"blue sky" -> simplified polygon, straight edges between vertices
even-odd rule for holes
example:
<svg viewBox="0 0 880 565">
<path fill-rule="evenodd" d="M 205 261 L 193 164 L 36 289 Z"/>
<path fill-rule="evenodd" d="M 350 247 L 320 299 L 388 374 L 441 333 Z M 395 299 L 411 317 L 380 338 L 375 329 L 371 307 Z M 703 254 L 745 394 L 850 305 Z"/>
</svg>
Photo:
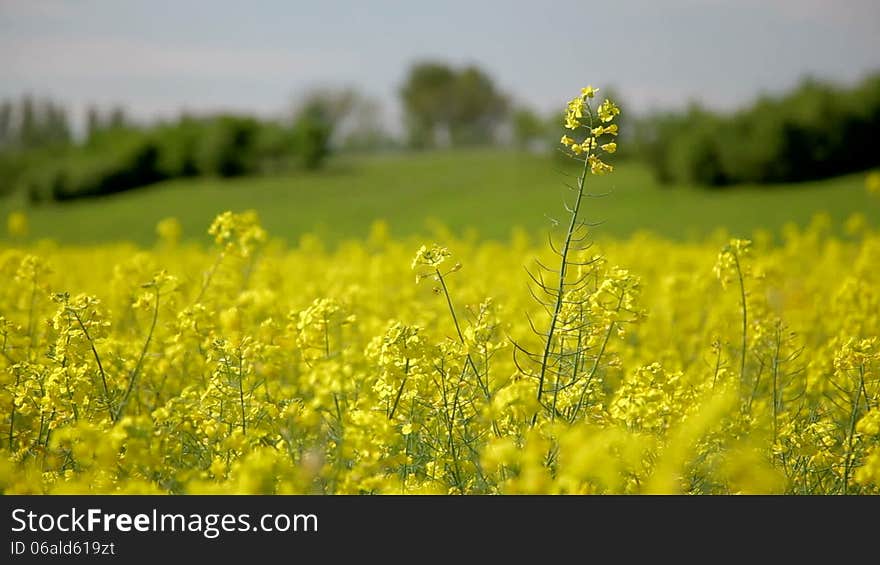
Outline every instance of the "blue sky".
<svg viewBox="0 0 880 565">
<path fill-rule="evenodd" d="M 544 111 L 556 108 L 583 84 L 615 85 L 633 110 L 679 106 L 694 98 L 716 108 L 732 108 L 764 92 L 779 92 L 795 84 L 805 74 L 851 83 L 867 72 L 880 69 L 880 3 L 876 0 L 725 0 L 488 1 L 472 0 L 417 1 L 377 0 L 362 2 L 318 1 L 57 0 L 0 0 L 0 98 L 29 92 L 55 97 L 79 111 L 87 104 L 124 104 L 140 119 L 175 115 L 180 111 L 245 110 L 267 115 L 283 111 L 295 96 L 315 86 L 351 85 L 382 101 L 386 121 L 393 124 L 398 116 L 396 93 L 410 63 L 426 58 L 481 65 L 517 100 Z"/>
</svg>

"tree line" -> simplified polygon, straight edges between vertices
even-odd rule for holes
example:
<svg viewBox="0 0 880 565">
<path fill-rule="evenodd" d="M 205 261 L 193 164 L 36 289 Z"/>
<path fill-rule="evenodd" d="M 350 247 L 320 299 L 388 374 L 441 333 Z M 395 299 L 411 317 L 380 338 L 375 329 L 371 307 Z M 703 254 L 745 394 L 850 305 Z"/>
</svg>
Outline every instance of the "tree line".
<svg viewBox="0 0 880 565">
<path fill-rule="evenodd" d="M 438 60 L 414 63 L 398 91 L 406 128 L 400 140 L 387 133 L 378 103 L 352 89 L 326 88 L 309 91 L 284 118 L 264 119 L 243 115 L 180 116 L 177 120 L 146 126 L 132 122 L 121 107 L 87 110 L 85 135 L 76 140 L 64 105 L 32 97 L 0 102 L 0 193 L 23 190 L 33 202 L 70 199 L 114 193 L 174 178 L 197 176 L 228 177 L 320 168 L 333 151 L 370 151 L 407 148 L 416 150 L 498 144 L 546 152 L 557 148 L 562 131 L 562 115 L 545 116 L 515 101 L 497 86 L 491 76 L 475 65 L 452 66 Z M 620 158 L 639 158 L 648 164 L 661 182 L 710 186 L 803 181 L 861 170 L 880 164 L 873 142 L 880 131 L 880 72 L 849 88 L 809 79 L 784 96 L 765 97 L 734 113 L 715 113 L 695 104 L 678 112 L 657 112 L 637 119 L 625 109 L 620 124 Z M 608 89 L 601 94 L 621 100 L 620 94 Z"/>
<path fill-rule="evenodd" d="M 644 118 L 637 123 L 637 152 L 651 167 L 660 182 L 721 187 L 745 183 L 764 184 L 796 182 L 824 178 L 868 169 L 880 165 L 880 157 L 874 144 L 880 133 L 880 73 L 875 73 L 849 88 L 813 79 L 806 79 L 792 91 L 779 96 L 764 96 L 749 106 L 732 113 L 716 113 L 694 104 L 683 111 L 658 114 Z"/>
<path fill-rule="evenodd" d="M 103 112 L 91 107 L 87 112 L 85 136 L 78 140 L 73 139 L 66 112 L 61 105 L 25 97 L 20 103 L 6 102 L 0 105 L 0 194 L 20 190 L 33 202 L 68 200 L 116 193 L 170 179 L 197 176 L 230 177 L 298 169 L 317 169 L 327 156 L 335 118 L 334 98 L 315 95 L 306 98 L 291 117 L 270 120 L 244 115 L 223 114 L 204 116 L 183 115 L 173 121 L 149 125 L 139 125 L 128 119 L 120 107 Z"/>
<path fill-rule="evenodd" d="M 32 96 L 25 96 L 18 100 L 5 100 L 0 103 L 0 151 L 7 151 L 15 149 L 30 149 L 49 145 L 66 144 L 71 140 L 71 132 L 66 107 L 51 100 L 36 98 Z"/>
</svg>

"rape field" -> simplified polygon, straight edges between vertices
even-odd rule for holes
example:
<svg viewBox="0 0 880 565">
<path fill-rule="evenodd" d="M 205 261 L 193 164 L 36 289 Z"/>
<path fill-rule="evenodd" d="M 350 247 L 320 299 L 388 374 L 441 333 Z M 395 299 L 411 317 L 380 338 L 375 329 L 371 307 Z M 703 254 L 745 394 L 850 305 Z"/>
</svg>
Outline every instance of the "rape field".
<svg viewBox="0 0 880 565">
<path fill-rule="evenodd" d="M 375 223 L 368 238 L 327 249 L 317 237 L 305 236 L 294 249 L 270 238 L 253 212 L 219 214 L 209 229 L 213 248 L 180 243 L 180 224 L 173 217 L 159 222 L 156 245 L 107 244 L 78 247 L 46 243 L 7 245 L 0 250 L 0 411 L 3 415 L 0 487 L 4 493 L 785 493 L 868 494 L 880 489 L 880 232 L 861 215 L 846 224 L 847 238 L 836 237 L 827 218 L 817 217 L 807 229 L 787 228 L 781 245 L 759 232 L 751 241 L 710 238 L 688 243 L 641 235 L 589 245 L 578 215 L 587 175 L 611 173 L 602 156 L 613 151 L 613 104 L 589 108 L 593 93 L 587 89 L 568 106 L 572 136 L 562 141 L 585 165 L 570 206 L 571 221 L 547 241 L 519 231 L 507 242 L 478 241 L 438 231 L 435 242 L 391 237 L 384 223 Z"/>
</svg>

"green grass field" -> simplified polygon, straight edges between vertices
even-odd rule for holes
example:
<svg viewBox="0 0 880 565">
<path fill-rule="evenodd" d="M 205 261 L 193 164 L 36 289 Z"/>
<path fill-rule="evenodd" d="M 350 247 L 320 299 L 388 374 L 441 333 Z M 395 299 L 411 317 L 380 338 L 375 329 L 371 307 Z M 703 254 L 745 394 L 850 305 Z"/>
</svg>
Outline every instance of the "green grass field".
<svg viewBox="0 0 880 565">
<path fill-rule="evenodd" d="M 324 172 L 274 177 L 180 180 L 101 199 L 25 208 L 30 220 L 31 239 L 49 238 L 65 243 L 90 243 L 125 239 L 147 245 L 155 241 L 155 225 L 159 219 L 175 215 L 182 223 L 186 238 L 202 238 L 213 217 L 222 210 L 256 209 L 270 234 L 294 240 L 307 231 L 316 233 L 329 243 L 366 236 L 374 219 L 386 219 L 393 234 L 430 233 L 431 222 L 440 222 L 458 233 L 473 228 L 481 237 L 506 238 L 515 225 L 534 232 L 549 226 L 551 216 L 563 217 L 564 183 L 574 181 L 575 169 L 551 158 L 500 151 L 472 151 L 361 158 L 336 158 Z M 825 211 L 838 226 L 855 211 L 874 219 L 880 217 L 880 200 L 866 193 L 863 174 L 798 185 L 740 187 L 723 191 L 684 187 L 661 187 L 654 182 L 647 168 L 637 163 L 622 163 L 610 177 L 589 177 L 591 191 L 611 194 L 586 201 L 586 219 L 602 223 L 596 234 L 622 236 L 644 229 L 676 239 L 698 238 L 722 227 L 735 235 L 747 236 L 758 227 L 777 233 L 787 221 L 805 225 L 814 214 Z M 22 207 L 22 202 L 14 197 L 0 201 L 0 215 Z"/>
</svg>

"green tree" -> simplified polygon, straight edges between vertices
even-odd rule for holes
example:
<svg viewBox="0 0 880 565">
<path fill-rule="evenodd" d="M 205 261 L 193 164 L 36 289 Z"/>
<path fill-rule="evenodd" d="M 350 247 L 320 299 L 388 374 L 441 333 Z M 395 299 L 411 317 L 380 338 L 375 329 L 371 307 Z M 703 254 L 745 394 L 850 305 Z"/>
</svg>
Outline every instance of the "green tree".
<svg viewBox="0 0 880 565">
<path fill-rule="evenodd" d="M 94 106 L 89 106 L 86 111 L 86 127 L 87 137 L 90 138 L 97 134 L 102 128 L 102 122 L 99 110 Z"/>
<path fill-rule="evenodd" d="M 45 104 L 46 109 L 45 126 L 45 143 L 62 144 L 70 141 L 71 133 L 66 110 L 64 106 L 47 101 Z"/>
<path fill-rule="evenodd" d="M 373 98 L 359 95 L 354 102 L 350 113 L 344 123 L 337 127 L 333 137 L 342 149 L 353 151 L 373 151 L 393 146 L 392 138 L 385 129 L 383 125 L 381 104 Z"/>
<path fill-rule="evenodd" d="M 294 117 L 294 130 L 300 157 L 302 165 L 307 169 L 318 169 L 330 152 L 330 141 L 333 131 L 334 125 L 339 119 L 340 106 L 327 99 L 320 96 L 312 96 L 307 98 Z"/>
<path fill-rule="evenodd" d="M 438 143 L 438 136 L 448 139 L 453 112 L 455 73 L 450 67 L 442 63 L 432 62 L 423 62 L 415 65 L 410 69 L 407 79 L 400 91 L 403 106 L 410 145 L 414 147 L 435 147 Z"/>
<path fill-rule="evenodd" d="M 506 116 L 508 108 L 507 99 L 495 86 L 492 80 L 485 72 L 474 66 L 470 66 L 457 70 L 443 63 L 435 62 L 420 62 L 412 67 L 400 91 L 411 146 L 428 148 L 445 145 L 460 145 L 491 142 L 494 138 L 495 128 Z"/>
<path fill-rule="evenodd" d="M 4 100 L 0 106 L 0 148 L 10 144 L 13 140 L 13 105 L 10 101 Z"/>
<path fill-rule="evenodd" d="M 749 106 L 732 113 L 718 113 L 692 107 L 686 111 L 649 117 L 637 124 L 639 150 L 652 166 L 659 180 L 718 186 L 747 183 L 784 183 L 823 178 L 867 169 L 880 164 L 873 141 L 880 132 L 880 73 L 866 78 L 854 88 L 847 88 L 824 81 L 807 78 L 796 88 L 781 96 L 763 96 Z"/>
<path fill-rule="evenodd" d="M 381 106 L 379 102 L 351 87 L 323 87 L 310 90 L 294 108 L 294 121 L 304 116 L 308 116 L 310 120 L 323 123 L 323 127 L 328 128 L 328 149 L 372 150 L 389 144 L 389 137 L 383 128 L 381 118 Z"/>
<path fill-rule="evenodd" d="M 531 146 L 535 143 L 543 143 L 547 135 L 547 124 L 535 111 L 530 108 L 524 107 L 519 107 L 512 112 L 511 121 L 514 144 L 521 148 L 527 148 Z"/>
<path fill-rule="evenodd" d="M 125 128 L 128 124 L 128 119 L 124 108 L 118 105 L 111 110 L 108 120 L 108 127 L 113 128 Z"/>
<path fill-rule="evenodd" d="M 36 104 L 31 95 L 27 95 L 22 99 L 21 106 L 21 114 L 18 138 L 21 145 L 25 147 L 32 147 L 38 145 L 39 139 Z"/>
<path fill-rule="evenodd" d="M 496 127 L 506 115 L 508 108 L 507 98 L 497 90 L 489 76 L 475 66 L 468 66 L 457 73 L 454 84 L 453 113 L 451 123 L 451 140 L 454 145 L 483 144 L 493 142 Z"/>
</svg>

